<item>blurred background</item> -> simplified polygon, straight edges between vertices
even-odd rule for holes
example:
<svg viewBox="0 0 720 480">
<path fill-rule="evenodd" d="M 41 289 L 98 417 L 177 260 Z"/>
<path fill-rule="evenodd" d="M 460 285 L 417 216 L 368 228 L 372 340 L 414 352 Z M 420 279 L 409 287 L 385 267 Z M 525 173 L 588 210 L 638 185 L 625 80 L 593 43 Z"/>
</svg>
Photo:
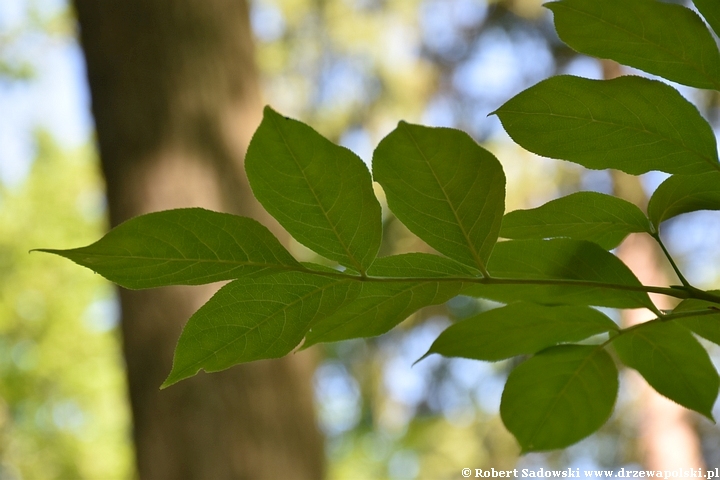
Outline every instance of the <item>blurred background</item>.
<svg viewBox="0 0 720 480">
<path fill-rule="evenodd" d="M 100 169 L 84 59 L 73 9 L 65 0 L 1 0 L 0 5 L 0 479 L 135 479 L 131 417 L 120 334 L 120 301 L 113 287 L 100 277 L 65 260 L 27 251 L 37 247 L 66 248 L 91 243 L 109 227 L 105 187 Z M 550 13 L 536 0 L 255 0 L 250 3 L 250 19 L 263 103 L 305 122 L 369 162 L 375 145 L 401 120 L 463 129 L 499 157 L 508 177 L 507 211 L 537 206 L 553 198 L 579 190 L 618 192 L 618 180 L 608 172 L 590 171 L 573 164 L 536 157 L 512 144 L 491 112 L 515 94 L 550 75 L 565 73 L 599 79 L 608 73 L 601 62 L 575 53 L 556 38 Z M 498 305 L 459 296 L 442 307 L 423 310 L 385 336 L 314 347 L 317 363 L 311 380 L 318 425 L 324 435 L 327 479 L 459 479 L 461 468 L 550 468 L 611 469 L 648 467 L 648 445 L 642 441 L 648 421 L 639 383 L 623 372 L 620 398 L 612 419 L 599 433 L 562 452 L 519 456 L 518 446 L 502 425 L 498 413 L 503 384 L 513 362 L 486 363 L 432 356 L 411 367 L 447 325 Z M 662 235 L 690 281 L 702 288 L 720 288 L 720 216 L 715 212 L 696 212 L 670 221 Z M 720 466 L 720 429 L 705 419 L 684 413 L 681 417 L 697 440 L 696 453 L 708 468 Z M 382 255 L 428 249 L 385 211 Z M 675 85 L 719 129 L 719 95 Z M 652 173 L 640 178 L 646 196 L 666 177 Z M 314 260 L 305 248 L 290 241 L 291 251 L 302 260 Z M 707 343 L 716 365 L 720 359 L 718 349 Z M 618 312 L 606 312 L 620 322 Z"/>
</svg>

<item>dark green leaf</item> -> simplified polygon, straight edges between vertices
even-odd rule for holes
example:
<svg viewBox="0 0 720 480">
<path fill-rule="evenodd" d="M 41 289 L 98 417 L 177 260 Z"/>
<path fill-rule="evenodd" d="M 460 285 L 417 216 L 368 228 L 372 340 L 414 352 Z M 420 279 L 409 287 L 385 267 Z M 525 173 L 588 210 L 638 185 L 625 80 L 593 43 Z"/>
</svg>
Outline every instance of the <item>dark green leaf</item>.
<svg viewBox="0 0 720 480">
<path fill-rule="evenodd" d="M 501 237 L 513 239 L 537 239 L 561 237 L 592 241 L 607 249 L 612 249 L 619 245 L 626 236 L 633 232 L 651 232 L 651 227 L 645 215 L 634 205 L 624 200 L 612 196 L 594 192 L 578 192 L 549 202 L 535 209 L 514 211 L 505 215 L 500 232 Z"/>
<path fill-rule="evenodd" d="M 718 393 L 720 382 L 718 375 L 706 351 L 692 335 L 688 329 L 671 321 L 664 321 L 655 320 L 627 330 L 613 340 L 613 344 L 622 362 L 638 371 L 655 390 L 679 404 L 703 414 L 712 420 L 712 408 Z"/>
<path fill-rule="evenodd" d="M 542 304 L 592 305 L 619 308 L 654 307 L 646 293 L 642 291 L 642 284 L 621 260 L 592 242 L 564 239 L 549 240 L 518 240 L 498 243 L 489 262 L 489 271 L 493 278 L 492 283 L 466 287 L 463 294 L 491 299 L 506 303 L 522 300 Z M 522 280 L 540 281 L 547 284 L 521 284 Z M 613 285 L 617 288 L 606 288 Z"/>
<path fill-rule="evenodd" d="M 662 183 L 653 194 L 648 205 L 648 214 L 656 228 L 664 221 L 684 213 L 701 210 L 720 210 L 720 172 L 713 172 L 701 175 L 679 175 L 671 176 Z"/>
<path fill-rule="evenodd" d="M 266 106 L 263 120 L 250 143 L 245 163 L 248 177 L 254 194 L 261 203 L 295 239 L 316 252 L 363 273 L 374 259 L 381 241 L 381 208 L 374 195 L 370 174 L 361 159 L 347 149 L 334 144 L 303 123 L 282 116 Z"/>
<path fill-rule="evenodd" d="M 714 40 L 700 17 L 694 12 L 682 6 L 651 0 L 563 0 L 545 5 L 554 12 L 555 24 L 559 37 L 571 47 L 579 52 L 602 58 L 607 58 L 683 84 L 699 88 L 718 88 L 720 77 L 720 56 Z"/>
<path fill-rule="evenodd" d="M 500 411 L 504 424 L 518 440 L 524 452 L 551 450 L 566 447 L 591 434 L 606 422 L 612 411 L 618 391 L 618 373 L 613 361 L 605 350 L 596 346 L 562 345 L 546 349 L 515 368 L 509 376 L 502 397 Z"/>
<path fill-rule="evenodd" d="M 299 268 L 300 266 L 265 227 L 252 219 L 195 208 L 188 208 L 151 213 L 130 219 L 113 229 L 97 242 L 85 247 L 66 250 L 39 250 L 62 256 L 93 270 L 110 280 L 126 288 L 135 289 L 174 285 L 194 285 L 220 281 L 279 268 Z"/>
<path fill-rule="evenodd" d="M 633 76 L 627 76 L 605 81 L 563 75 L 550 78 L 522 92 L 503 105 L 496 112 L 510 136 L 524 148 L 539 155 L 571 161 L 593 169 L 615 168 L 636 175 L 655 170 L 681 174 L 694 174 L 720 170 L 715 137 L 709 125 L 701 116 L 696 108 L 671 87 L 661 82 Z"/>
<path fill-rule="evenodd" d="M 359 295 L 351 302 L 344 305 L 333 314 L 319 320 L 312 327 L 306 338 L 303 348 L 322 342 L 328 342 L 354 338 L 376 336 L 388 331 L 420 308 L 445 302 L 459 293 L 462 286 L 462 282 L 432 281 L 432 277 L 466 277 L 472 274 L 464 267 L 451 260 L 434 255 L 416 253 L 378 258 L 369 270 L 369 274 L 375 277 L 390 277 L 384 282 L 363 282 Z M 391 277 L 427 277 L 420 281 L 392 281 Z"/>
<path fill-rule="evenodd" d="M 236 364 L 256 360 L 280 357 L 289 353 L 299 344 L 312 322 L 331 314 L 337 308 L 357 295 L 360 286 L 359 282 L 340 278 L 332 278 L 300 272 L 269 274 L 257 279 L 238 279 L 223 287 L 202 307 L 191 317 L 183 331 L 176 350 L 172 370 L 162 387 L 168 386 L 194 375 L 201 369 L 210 372 L 224 370 Z"/>
<path fill-rule="evenodd" d="M 720 345 L 720 305 L 696 299 L 687 299 L 682 302 L 673 310 L 673 314 L 680 313 L 698 312 L 700 315 L 680 318 L 673 321 L 675 321 L 688 328 L 698 335 L 716 344 Z"/>
<path fill-rule="evenodd" d="M 618 329 L 617 325 L 605 315 L 592 308 L 579 306 L 544 306 L 522 302 L 487 311 L 451 326 L 442 333 L 429 349 L 428 354 L 435 353 L 451 357 L 460 357 L 490 361 L 496 361 L 523 354 L 531 354 L 559 343 L 576 342 L 594 335 Z"/>
<path fill-rule="evenodd" d="M 713 29 L 717 35 L 720 35 L 720 3 L 715 0 L 694 0 L 694 4 Z"/>
<path fill-rule="evenodd" d="M 384 187 L 390 209 L 410 230 L 440 252 L 464 264 L 483 270 L 497 238 L 504 210 L 505 178 L 501 165 L 494 156 L 479 146 L 464 132 L 446 128 L 432 128 L 400 122 L 397 128 L 380 142 L 373 156 L 373 178 Z"/>
</svg>

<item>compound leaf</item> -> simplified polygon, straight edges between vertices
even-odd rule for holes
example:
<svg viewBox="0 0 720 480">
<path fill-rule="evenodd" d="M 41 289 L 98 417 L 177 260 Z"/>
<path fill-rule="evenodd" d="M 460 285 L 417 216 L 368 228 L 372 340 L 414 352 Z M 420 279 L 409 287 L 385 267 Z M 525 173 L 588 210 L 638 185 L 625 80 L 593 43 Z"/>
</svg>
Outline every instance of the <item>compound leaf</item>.
<svg viewBox="0 0 720 480">
<path fill-rule="evenodd" d="M 653 0 L 562 0 L 545 5 L 554 12 L 555 25 L 560 39 L 579 52 L 598 57 L 611 59 L 682 84 L 705 89 L 718 88 L 720 77 L 720 54 L 713 38 L 700 17 L 693 11 L 684 7 Z"/>
<path fill-rule="evenodd" d="M 627 330 L 613 340 L 613 344 L 622 362 L 628 366 L 637 370 L 655 390 L 679 404 L 703 414 L 712 420 L 711 411 L 720 387 L 720 380 L 708 354 L 702 346 L 692 335 L 688 329 L 671 321 L 664 321 L 655 320 Z"/>
<path fill-rule="evenodd" d="M 720 172 L 713 172 L 701 175 L 677 175 L 669 177 L 659 186 L 653 194 L 648 205 L 648 216 L 657 229 L 660 223 L 681 214 L 701 210 L 720 210 Z"/>
<path fill-rule="evenodd" d="M 321 255 L 361 272 L 365 272 L 376 256 L 381 240 L 381 208 L 374 194 L 370 175 L 362 160 L 349 150 L 334 144 L 303 123 L 282 116 L 266 106 L 263 120 L 253 137 L 249 146 L 245 162 L 246 171 L 254 194 L 267 211 L 298 241 Z"/>
<path fill-rule="evenodd" d="M 693 0 L 693 2 L 705 19 L 713 29 L 717 35 L 720 35 L 720 4 L 715 0 Z"/>
<path fill-rule="evenodd" d="M 673 310 L 673 314 L 680 313 L 699 312 L 699 315 L 679 318 L 674 320 L 692 331 L 698 335 L 716 344 L 720 345 L 720 305 L 705 301 L 696 299 L 685 299 Z"/>
<path fill-rule="evenodd" d="M 563 345 L 547 348 L 521 364 L 510 373 L 502 397 L 500 411 L 503 422 L 520 444 L 524 452 L 551 450 L 568 446 L 591 434 L 606 422 L 612 411 L 618 391 L 618 372 L 611 358 L 605 350 L 596 346 Z"/>
<path fill-rule="evenodd" d="M 633 232 L 652 232 L 647 218 L 634 204 L 613 196 L 594 192 L 578 192 L 549 202 L 535 209 L 513 211 L 505 215 L 500 232 L 501 237 L 513 239 L 538 239 L 558 237 L 567 237 L 572 239 L 593 241 L 606 249 L 612 249 L 619 245 L 627 235 Z"/>
<path fill-rule="evenodd" d="M 322 342 L 328 342 L 354 338 L 375 336 L 387 332 L 414 312 L 426 306 L 443 303 L 458 294 L 462 287 L 462 282 L 432 281 L 432 277 L 465 277 L 472 276 L 472 271 L 452 260 L 435 255 L 412 253 L 378 258 L 367 273 L 374 277 L 386 277 L 384 282 L 363 282 L 358 296 L 331 315 L 316 322 L 308 333 L 303 348 Z M 406 277 L 406 281 L 392 281 L 393 277 Z M 424 278 L 415 282 L 407 280 L 413 277 Z"/>
<path fill-rule="evenodd" d="M 400 122 L 397 128 L 381 141 L 373 155 L 373 177 L 385 190 L 390 209 L 411 231 L 440 252 L 457 261 L 483 271 L 497 238 L 504 210 L 505 178 L 501 165 L 495 157 L 475 143 L 466 133 L 448 128 L 432 128 Z"/>
<path fill-rule="evenodd" d="M 446 329 L 434 342 L 426 355 L 437 353 L 445 356 L 466 358 L 489 361 L 496 361 L 523 354 L 533 354 L 545 348 L 561 343 L 576 342 L 601 333 L 618 330 L 617 325 L 605 315 L 590 307 L 574 306 L 544 306 L 523 302 L 519 302 L 484 312 L 455 324 Z"/>
<path fill-rule="evenodd" d="M 254 220 L 248 218 L 196 208 L 190 208 L 157 212 L 135 217 L 117 226 L 98 241 L 86 247 L 64 250 L 40 249 L 39 251 L 60 255 L 95 271 L 109 280 L 129 289 L 137 289 L 173 285 L 195 285 L 236 278 L 249 274 L 265 272 L 275 269 L 300 268 L 299 264 L 282 246 L 267 228 Z"/>
<path fill-rule="evenodd" d="M 509 303 L 520 300 L 541 304 L 591 305 L 618 308 L 655 308 L 647 295 L 642 289 L 642 284 L 622 261 L 593 242 L 565 239 L 547 240 L 517 240 L 497 243 L 488 265 L 492 278 L 491 283 L 469 286 L 464 289 L 463 294 Z M 546 285 L 522 284 L 522 280 L 547 281 Z"/>
<path fill-rule="evenodd" d="M 210 372 L 224 370 L 236 364 L 256 360 L 280 357 L 289 353 L 298 345 L 314 320 L 329 315 L 344 303 L 351 300 L 359 291 L 359 282 L 341 278 L 332 278 L 301 272 L 283 272 L 252 279 L 242 278 L 232 282 L 222 288 L 191 317 L 184 329 L 177 345 L 172 371 L 164 383 L 163 388 L 196 374 L 201 369 Z"/>
<path fill-rule="evenodd" d="M 720 170 L 715 137 L 711 128 L 695 107 L 671 87 L 661 82 L 633 76 L 620 77 L 612 80 L 593 80 L 564 75 L 550 78 L 522 92 L 507 102 L 495 112 L 514 141 L 530 151 L 543 156 L 571 161 L 592 169 L 614 168 L 635 175 L 654 170 L 680 174 L 696 174 Z"/>
</svg>

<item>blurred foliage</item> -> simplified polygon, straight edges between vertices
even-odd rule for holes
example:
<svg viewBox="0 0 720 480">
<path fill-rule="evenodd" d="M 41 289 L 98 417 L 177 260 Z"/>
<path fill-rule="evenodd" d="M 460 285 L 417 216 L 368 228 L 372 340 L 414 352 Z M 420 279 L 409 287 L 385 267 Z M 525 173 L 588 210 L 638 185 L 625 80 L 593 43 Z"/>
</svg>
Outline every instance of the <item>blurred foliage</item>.
<svg viewBox="0 0 720 480">
<path fill-rule="evenodd" d="M 31 175 L 22 186 L 12 190 L 0 189 L 0 478 L 51 479 L 55 478 L 122 479 L 131 477 L 129 417 L 116 325 L 118 317 L 117 305 L 110 284 L 95 274 L 80 271 L 44 255 L 27 253 L 30 248 L 51 245 L 74 245 L 95 240 L 105 228 L 103 189 L 94 155 L 90 149 L 62 152 L 48 134 L 37 133 L 37 155 Z"/>
</svg>

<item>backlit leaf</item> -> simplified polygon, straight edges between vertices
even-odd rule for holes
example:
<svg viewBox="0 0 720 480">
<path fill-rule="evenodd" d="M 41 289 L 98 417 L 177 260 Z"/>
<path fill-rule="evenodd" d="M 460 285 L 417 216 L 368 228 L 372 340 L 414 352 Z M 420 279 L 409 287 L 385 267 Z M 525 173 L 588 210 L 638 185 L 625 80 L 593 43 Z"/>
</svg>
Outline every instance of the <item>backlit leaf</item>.
<svg viewBox="0 0 720 480">
<path fill-rule="evenodd" d="M 200 369 L 210 372 L 224 370 L 236 364 L 256 360 L 280 357 L 289 353 L 299 344 L 312 322 L 330 314 L 345 302 L 350 301 L 359 292 L 360 282 L 339 278 L 332 278 L 300 272 L 268 274 L 258 279 L 237 279 L 222 288 L 190 318 L 182 333 L 176 349 L 172 371 L 162 386 L 166 387 L 196 374 Z"/>
<path fill-rule="evenodd" d="M 610 80 L 593 80 L 563 75 L 545 80 L 515 96 L 496 111 L 503 125 L 511 137 L 524 148 L 539 155 L 571 161 L 593 169 L 615 168 L 634 175 L 654 170 L 680 174 L 695 174 L 720 170 L 715 137 L 710 126 L 701 116 L 696 108 L 671 87 L 661 82 L 633 76 L 625 76 Z"/>
<path fill-rule="evenodd" d="M 503 422 L 521 445 L 523 452 L 551 450 L 566 447 L 591 434 L 606 422 L 612 411 L 618 391 L 618 373 L 613 361 L 605 350 L 596 346 L 563 345 L 549 348 L 537 354 L 514 369 L 509 376 L 502 397 L 500 411 Z"/>
<path fill-rule="evenodd" d="M 607 58 L 683 84 L 699 88 L 717 88 L 720 83 L 720 56 L 714 40 L 700 17 L 694 12 L 682 6 L 653 0 L 564 0 L 545 4 L 554 14 L 555 27 L 561 39 L 571 47 L 579 52 L 602 58 Z"/>
<path fill-rule="evenodd" d="M 578 192 L 549 202 L 537 208 L 510 212 L 504 217 L 500 233 L 501 237 L 513 239 L 537 239 L 561 237 L 592 241 L 607 249 L 615 248 L 631 232 L 650 232 L 651 228 L 647 218 L 635 205 L 619 198 L 595 192 Z"/>
<path fill-rule="evenodd" d="M 464 264 L 483 270 L 497 238 L 504 210 L 505 178 L 501 165 L 495 157 L 478 145 L 464 132 L 446 128 L 432 128 L 400 122 L 397 128 L 380 142 L 373 155 L 373 177 L 385 190 L 390 210 L 416 235 L 443 254 Z"/>
<path fill-rule="evenodd" d="M 720 210 L 720 172 L 714 172 L 701 175 L 677 175 L 669 177 L 659 186 L 653 194 L 648 205 L 648 214 L 651 220 L 656 227 L 662 222 L 681 214 L 701 210 Z"/>
<path fill-rule="evenodd" d="M 674 320 L 692 331 L 698 335 L 716 344 L 720 345 L 720 305 L 696 299 L 686 299 L 679 304 L 673 311 L 673 313 L 686 313 L 696 311 L 701 314 L 695 316 L 685 317 Z"/>
<path fill-rule="evenodd" d="M 65 257 L 98 273 L 121 286 L 132 289 L 148 288 L 170 285 L 195 285 L 237 278 L 244 275 L 277 269 L 292 269 L 301 267 L 267 229 L 256 221 L 248 218 L 196 208 L 187 208 L 151 213 L 133 218 L 117 226 L 95 243 L 85 247 L 66 250 L 39 250 Z"/>
<path fill-rule="evenodd" d="M 321 255 L 361 272 L 365 271 L 375 258 L 381 239 L 381 210 L 373 191 L 371 177 L 362 160 L 349 150 L 334 144 L 303 123 L 282 116 L 266 106 L 263 120 L 250 143 L 245 161 L 246 171 L 254 194 L 267 211 L 298 241 Z"/>
<path fill-rule="evenodd" d="M 490 361 L 496 361 L 523 354 L 531 354 L 556 344 L 580 341 L 594 335 L 618 329 L 617 325 L 605 315 L 590 307 L 574 306 L 544 306 L 522 302 L 490 310 L 452 325 L 443 332 L 430 347 L 428 354 L 435 353 L 451 357 L 460 357 Z"/>
<path fill-rule="evenodd" d="M 716 33 L 716 34 L 720 35 L 720 4 L 715 0 L 693 0 L 693 2 L 697 8 Z"/>
<path fill-rule="evenodd" d="M 641 283 L 622 261 L 593 242 L 564 239 L 547 240 L 518 240 L 497 243 L 489 263 L 489 271 L 493 278 L 492 284 L 473 285 L 465 288 L 462 294 L 486 298 L 506 303 L 520 300 L 541 304 L 591 305 L 618 308 L 629 308 L 652 307 L 652 303 L 646 293 L 642 291 Z M 522 280 L 547 281 L 548 285 L 536 284 L 521 284 Z M 550 285 L 559 280 L 563 285 Z"/>
<path fill-rule="evenodd" d="M 376 336 L 388 331 L 416 311 L 426 306 L 440 304 L 445 302 L 459 293 L 462 287 L 462 282 L 432 281 L 432 277 L 466 277 L 473 274 L 466 268 L 452 260 L 434 255 L 415 253 L 378 258 L 367 273 L 374 277 L 387 277 L 387 281 L 379 282 L 363 282 L 360 292 L 354 300 L 344 305 L 333 314 L 314 323 L 306 338 L 303 348 L 322 342 L 337 341 L 352 338 Z M 427 277 L 420 281 L 392 281 L 392 277 Z"/>
<path fill-rule="evenodd" d="M 718 393 L 720 382 L 717 372 L 704 348 L 692 335 L 688 329 L 671 321 L 661 321 L 655 320 L 630 329 L 615 338 L 612 343 L 623 363 L 637 370 L 655 390 L 679 404 L 703 414 L 712 420 L 712 408 Z"/>
</svg>

